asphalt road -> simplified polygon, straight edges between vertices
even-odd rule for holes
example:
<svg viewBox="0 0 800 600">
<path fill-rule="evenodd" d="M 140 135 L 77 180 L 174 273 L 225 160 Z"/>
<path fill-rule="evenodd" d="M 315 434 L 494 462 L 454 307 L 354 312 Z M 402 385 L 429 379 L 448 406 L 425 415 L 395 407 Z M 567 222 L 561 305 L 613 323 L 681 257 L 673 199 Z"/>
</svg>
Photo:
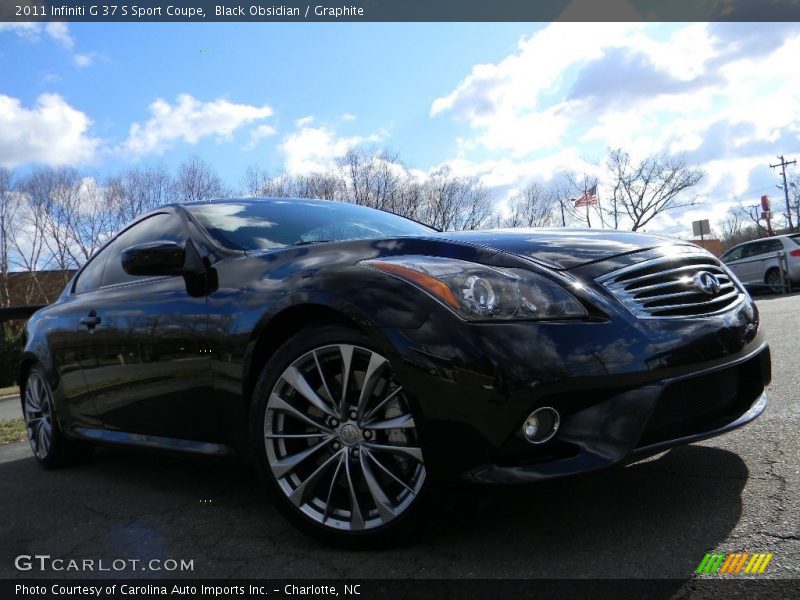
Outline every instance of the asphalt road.
<svg viewBox="0 0 800 600">
<path fill-rule="evenodd" d="M 800 578 L 800 297 L 761 298 L 758 302 L 773 353 L 774 373 L 769 410 L 752 425 L 711 441 L 676 449 L 648 461 L 617 470 L 523 488 L 481 488 L 464 492 L 449 515 L 407 547 L 378 551 L 346 551 L 326 546 L 295 531 L 262 495 L 249 468 L 117 451 L 102 450 L 87 465 L 46 473 L 34 463 L 24 442 L 0 448 L 0 577 L 28 577 L 13 567 L 14 556 L 37 553 L 66 558 L 173 558 L 194 559 L 193 577 L 352 578 L 499 578 L 566 577 L 613 578 L 675 578 L 690 589 L 693 572 L 706 552 L 771 552 L 775 554 L 763 578 Z M 81 573 L 60 573 L 56 576 L 77 576 Z"/>
<path fill-rule="evenodd" d="M 15 419 L 22 416 L 22 410 L 20 402 L 20 397 L 18 396 L 9 396 L 0 398 L 0 421 Z"/>
</svg>

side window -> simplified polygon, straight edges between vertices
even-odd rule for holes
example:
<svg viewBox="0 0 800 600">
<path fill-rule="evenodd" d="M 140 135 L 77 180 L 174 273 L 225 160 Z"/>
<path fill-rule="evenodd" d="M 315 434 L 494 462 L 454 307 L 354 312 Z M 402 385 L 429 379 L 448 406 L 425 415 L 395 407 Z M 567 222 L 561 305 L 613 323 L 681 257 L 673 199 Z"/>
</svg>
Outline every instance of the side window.
<svg viewBox="0 0 800 600">
<path fill-rule="evenodd" d="M 762 253 L 763 243 L 761 242 L 755 242 L 744 246 L 741 258 L 748 258 Z"/>
<path fill-rule="evenodd" d="M 783 250 L 783 245 L 779 239 L 771 239 L 764 243 L 764 246 L 760 253 L 771 253 L 781 251 Z"/>
<path fill-rule="evenodd" d="M 98 253 L 90 259 L 78 276 L 74 289 L 76 293 L 82 293 L 92 291 L 99 287 L 103 273 L 103 269 L 106 261 L 109 255 L 108 248 L 104 248 Z"/>
<path fill-rule="evenodd" d="M 137 280 L 141 277 L 130 275 L 123 270 L 121 262 L 121 254 L 125 249 L 138 244 L 151 241 L 163 240 L 184 243 L 186 239 L 181 223 L 175 215 L 164 213 L 158 213 L 138 223 L 119 234 L 104 253 L 108 256 L 101 283 L 102 287 Z"/>
<path fill-rule="evenodd" d="M 743 247 L 739 247 L 730 251 L 722 256 L 721 260 L 726 263 L 737 260 L 739 260 L 742 256 Z"/>
</svg>

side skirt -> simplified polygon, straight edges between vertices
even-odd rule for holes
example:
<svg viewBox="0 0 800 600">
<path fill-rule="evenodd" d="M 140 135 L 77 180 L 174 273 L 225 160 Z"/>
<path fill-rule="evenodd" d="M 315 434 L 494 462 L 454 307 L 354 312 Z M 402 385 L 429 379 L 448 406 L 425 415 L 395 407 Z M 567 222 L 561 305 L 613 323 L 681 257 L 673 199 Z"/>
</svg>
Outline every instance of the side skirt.
<svg viewBox="0 0 800 600">
<path fill-rule="evenodd" d="M 165 437 L 92 428 L 78 427 L 70 431 L 78 437 L 91 441 L 119 445 L 126 445 L 152 449 L 210 456 L 231 456 L 235 454 L 232 448 L 226 445 L 222 444 Z"/>
</svg>

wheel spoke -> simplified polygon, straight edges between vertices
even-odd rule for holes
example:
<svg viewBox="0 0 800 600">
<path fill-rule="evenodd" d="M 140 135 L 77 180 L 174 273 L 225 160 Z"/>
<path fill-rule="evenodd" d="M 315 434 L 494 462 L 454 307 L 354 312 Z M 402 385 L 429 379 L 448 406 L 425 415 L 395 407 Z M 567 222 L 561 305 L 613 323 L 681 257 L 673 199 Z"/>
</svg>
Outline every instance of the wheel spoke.
<svg viewBox="0 0 800 600">
<path fill-rule="evenodd" d="M 382 421 L 372 422 L 365 426 L 371 429 L 380 429 L 384 430 L 389 429 L 395 429 L 414 428 L 415 426 L 414 420 L 411 414 L 407 414 Z"/>
<path fill-rule="evenodd" d="M 293 434 L 278 432 L 280 433 L 270 433 L 265 435 L 265 438 L 270 439 L 310 439 L 329 436 L 332 434 L 328 433 L 323 433 L 325 432 L 317 433 Z"/>
<path fill-rule="evenodd" d="M 402 392 L 402 386 L 399 386 L 390 393 L 377 405 L 366 414 L 364 418 L 364 422 L 367 423 L 383 408 L 396 397 L 398 393 Z"/>
<path fill-rule="evenodd" d="M 336 409 L 337 405 L 337 402 L 332 393 L 328 384 L 327 379 L 323 370 L 316 351 L 313 351 L 312 353 L 318 373 L 328 400 Z"/>
<path fill-rule="evenodd" d="M 333 434 L 333 430 L 324 425 L 320 422 L 306 415 L 291 405 L 278 395 L 273 393 L 267 409 L 282 412 L 302 421 L 318 430 L 329 434 Z"/>
<path fill-rule="evenodd" d="M 331 417 L 338 418 L 339 416 L 327 403 L 320 398 L 318 394 L 314 391 L 300 372 L 295 366 L 289 366 L 281 377 L 294 389 L 314 406 Z"/>
<path fill-rule="evenodd" d="M 349 384 L 349 380 L 352 362 L 353 350 L 354 352 L 353 346 L 345 345 L 340 345 L 339 348 L 342 359 L 342 386 L 340 402 L 340 412 L 343 416 L 347 410 L 347 395 Z"/>
<path fill-rule="evenodd" d="M 295 454 L 289 455 L 271 463 L 271 467 L 276 478 L 280 478 L 287 474 L 330 442 L 334 437 L 329 435 L 326 439 Z"/>
<path fill-rule="evenodd" d="M 43 443 L 44 452 L 45 456 L 49 451 L 50 445 L 50 439 L 49 428 L 43 427 L 42 439 Z"/>
<path fill-rule="evenodd" d="M 341 474 L 343 464 L 347 459 L 347 458 L 343 448 L 339 456 L 339 461 L 333 474 L 326 498 L 324 511 L 322 520 L 323 524 L 329 516 L 330 512 L 332 497 L 339 478 Z"/>
<path fill-rule="evenodd" d="M 37 428 L 36 436 L 37 444 L 37 453 L 42 453 L 44 446 L 44 440 L 45 438 L 44 433 L 44 429 L 40 422 Z"/>
<path fill-rule="evenodd" d="M 362 459 L 360 462 L 362 473 L 367 484 L 368 489 L 382 519 L 387 522 L 391 520 L 396 514 L 394 507 L 389 499 L 384 492 L 371 470 L 366 460 Z"/>
<path fill-rule="evenodd" d="M 38 435 L 38 430 L 41 425 L 41 419 L 35 419 L 28 423 L 29 438 L 32 442 L 36 440 Z"/>
<path fill-rule="evenodd" d="M 415 490 L 410 487 L 384 465 L 380 461 L 375 455 L 365 448 L 361 452 L 366 456 L 380 469 L 388 476 L 403 487 L 412 494 L 416 495 Z"/>
<path fill-rule="evenodd" d="M 304 503 L 309 488 L 315 484 L 323 473 L 343 454 L 344 450 L 342 449 L 332 455 L 327 459 L 299 485 L 295 489 L 288 498 L 298 507 Z"/>
<path fill-rule="evenodd" d="M 371 443 L 366 443 L 363 445 L 372 450 L 398 454 L 403 454 L 411 457 L 423 464 L 422 450 L 417 447 L 401 446 Z"/>
<path fill-rule="evenodd" d="M 26 397 L 25 408 L 26 412 L 31 413 L 35 413 L 40 412 L 40 405 L 36 403 L 31 390 L 30 387 L 26 392 Z"/>
<path fill-rule="evenodd" d="M 357 412 L 360 420 L 364 414 L 365 405 L 376 385 L 378 380 L 376 376 L 380 371 L 384 365 L 388 363 L 387 359 L 381 356 L 376 353 L 372 353 L 369 361 L 360 392 L 357 408 Z"/>
<path fill-rule="evenodd" d="M 359 530 L 364 528 L 364 520 L 359 507 L 357 497 L 350 466 L 351 461 L 345 456 L 345 468 L 350 500 L 351 510 L 351 525 L 354 530 Z"/>
</svg>

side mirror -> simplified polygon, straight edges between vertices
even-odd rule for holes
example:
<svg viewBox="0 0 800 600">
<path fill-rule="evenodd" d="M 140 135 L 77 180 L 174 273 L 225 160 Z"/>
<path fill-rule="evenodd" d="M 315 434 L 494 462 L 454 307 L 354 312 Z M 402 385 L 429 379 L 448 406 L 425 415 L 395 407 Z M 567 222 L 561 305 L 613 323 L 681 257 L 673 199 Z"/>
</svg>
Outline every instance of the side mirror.
<svg viewBox="0 0 800 600">
<path fill-rule="evenodd" d="M 156 241 L 139 244 L 126 249 L 122 253 L 121 258 L 122 266 L 125 272 L 131 275 L 142 276 L 179 275 L 197 273 L 204 270 L 202 262 L 193 244 L 188 240 L 185 247 L 175 242 L 169 241 Z"/>
</svg>

